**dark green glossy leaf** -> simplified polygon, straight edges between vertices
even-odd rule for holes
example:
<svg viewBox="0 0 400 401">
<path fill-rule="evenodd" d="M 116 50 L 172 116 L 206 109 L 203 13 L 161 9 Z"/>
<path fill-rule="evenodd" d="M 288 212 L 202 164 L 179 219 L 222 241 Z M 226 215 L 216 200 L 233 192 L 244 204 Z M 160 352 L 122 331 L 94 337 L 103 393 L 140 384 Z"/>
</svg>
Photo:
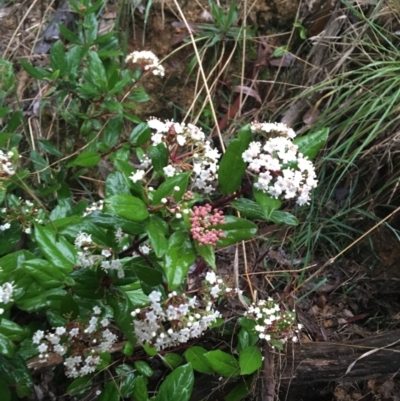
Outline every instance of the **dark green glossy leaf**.
<svg viewBox="0 0 400 401">
<path fill-rule="evenodd" d="M 165 253 L 168 247 L 168 242 L 160 225 L 156 216 L 150 216 L 150 220 L 146 227 L 146 231 L 153 249 L 157 257 L 161 258 Z"/>
<path fill-rule="evenodd" d="M 249 394 L 251 390 L 251 386 L 250 386 L 246 383 L 239 383 L 230 391 L 224 399 L 224 401 L 242 401 Z"/>
<path fill-rule="evenodd" d="M 145 266 L 135 266 L 134 264 L 133 268 L 140 281 L 151 287 L 155 287 L 163 282 L 162 274 L 158 271 L 152 268 Z"/>
<path fill-rule="evenodd" d="M 216 269 L 216 265 L 215 250 L 213 246 L 209 245 L 200 245 L 196 240 L 195 242 L 194 240 L 196 249 L 199 254 L 204 260 L 204 261 L 214 269 Z"/>
<path fill-rule="evenodd" d="M 16 323 L 12 321 L 5 318 L 0 318 L 0 334 L 2 334 L 12 341 L 20 342 L 26 338 L 28 334 L 26 330 L 25 330 L 20 326 Z"/>
<path fill-rule="evenodd" d="M 238 340 L 237 351 L 239 354 L 245 349 L 250 346 L 252 346 L 256 345 L 259 339 L 258 335 L 253 332 L 253 329 L 252 331 L 248 331 L 245 327 L 242 327 L 239 332 L 238 336 Z"/>
<path fill-rule="evenodd" d="M 0 378 L 0 392 L 2 401 L 11 401 L 11 394 L 10 390 L 6 381 Z"/>
<path fill-rule="evenodd" d="M 78 36 L 63 25 L 61 24 L 57 24 L 58 27 L 62 36 L 67 39 L 70 43 L 77 45 L 81 45 L 82 43 L 79 37 Z"/>
<path fill-rule="evenodd" d="M 292 214 L 288 212 L 282 211 L 274 210 L 270 216 L 270 220 L 273 222 L 277 224 L 285 224 L 291 226 L 297 226 L 299 223 L 297 218 Z"/>
<path fill-rule="evenodd" d="M 152 162 L 152 165 L 156 172 L 163 176 L 165 175 L 163 169 L 163 168 L 167 166 L 169 157 L 167 148 L 166 147 L 164 143 L 161 143 L 156 146 L 150 146 L 149 149 L 149 156 Z"/>
<path fill-rule="evenodd" d="M 184 356 L 186 361 L 191 364 L 192 368 L 196 371 L 201 373 L 210 374 L 214 373 L 214 369 L 212 367 L 209 361 L 205 356 L 208 351 L 202 347 L 198 346 L 191 346 L 184 352 Z"/>
<path fill-rule="evenodd" d="M 63 298 L 61 301 L 60 308 L 60 312 L 61 316 L 62 316 L 69 319 L 70 320 L 76 319 L 79 315 L 80 314 L 80 310 L 79 305 L 72 295 L 68 292 Z"/>
<path fill-rule="evenodd" d="M 130 135 L 130 142 L 135 145 L 142 145 L 148 141 L 149 141 L 151 136 L 151 132 L 149 127 L 147 123 L 143 122 L 139 124 L 138 124 L 133 130 Z"/>
<path fill-rule="evenodd" d="M 154 193 L 152 203 L 153 205 L 157 205 L 161 204 L 161 200 L 169 196 L 173 196 L 176 201 L 180 201 L 187 188 L 190 172 L 178 174 L 173 177 L 169 178 L 163 183 L 159 187 Z M 179 190 L 177 191 L 174 190 L 175 187 L 179 187 Z"/>
<path fill-rule="evenodd" d="M 120 195 L 113 195 L 105 200 L 106 207 L 105 205 L 104 211 L 114 213 L 119 216 L 133 221 L 142 221 L 146 219 L 149 215 L 145 204 L 139 199 L 130 195 L 124 194 Z"/>
<path fill-rule="evenodd" d="M 245 173 L 247 165 L 243 160 L 242 155 L 244 151 L 246 151 L 252 139 L 252 135 L 250 125 L 245 125 L 238 133 L 237 139 L 234 139 L 229 145 L 221 160 L 218 171 L 218 179 L 221 192 L 226 195 L 235 192 L 240 187 L 244 173 Z"/>
<path fill-rule="evenodd" d="M 88 390 L 89 390 L 92 384 L 92 377 L 88 376 L 82 376 L 84 377 L 79 377 L 74 380 L 73 381 L 67 388 L 66 392 L 71 396 L 75 396 L 82 395 Z"/>
<path fill-rule="evenodd" d="M 19 398 L 27 397 L 30 393 L 33 385 L 33 380 L 24 360 L 17 354 L 13 359 L 9 359 L 0 355 L 0 377 L 5 380 L 9 384 L 15 387 L 16 392 Z"/>
<path fill-rule="evenodd" d="M 51 74 L 47 71 L 41 68 L 33 66 L 23 59 L 19 59 L 19 61 L 26 72 L 31 76 L 36 79 L 42 80 L 45 78 L 50 76 Z"/>
<path fill-rule="evenodd" d="M 107 91 L 107 79 L 105 69 L 101 60 L 96 52 L 90 51 L 88 55 L 88 78 L 91 84 L 96 85 L 94 86 L 102 91 Z"/>
<path fill-rule="evenodd" d="M 54 71 L 59 70 L 61 75 L 66 71 L 67 67 L 66 56 L 63 43 L 59 40 L 52 44 L 52 46 L 50 52 L 50 65 L 53 70 Z"/>
<path fill-rule="evenodd" d="M 260 190 L 257 189 L 253 187 L 253 194 L 256 201 L 264 213 L 265 217 L 265 218 L 269 220 L 271 215 L 273 212 L 281 207 L 282 203 L 279 199 L 274 198 Z"/>
<path fill-rule="evenodd" d="M 139 361 L 135 361 L 134 364 L 135 368 L 137 369 L 139 373 L 147 377 L 149 377 L 153 376 L 154 373 L 153 370 L 148 363 L 142 360 L 137 360 Z"/>
<path fill-rule="evenodd" d="M 156 397 L 156 401 L 177 401 L 177 397 L 179 394 L 179 401 L 189 401 L 192 392 L 194 381 L 194 376 L 192 368 L 190 364 L 185 364 L 187 365 L 180 366 L 167 376 L 167 377 L 162 383 L 160 387 Z"/>
<path fill-rule="evenodd" d="M 16 350 L 16 347 L 13 342 L 9 337 L 5 335 L 0 332 L 0 355 L 3 355 L 10 358 L 13 358 Z"/>
<path fill-rule="evenodd" d="M 43 227 L 39 225 L 35 225 L 33 236 L 46 259 L 65 272 L 70 272 L 76 263 L 76 251 L 72 245 L 61 235 L 57 235 L 50 227 Z"/>
<path fill-rule="evenodd" d="M 98 399 L 98 401 L 119 401 L 120 399 L 119 390 L 116 385 L 114 381 L 109 381 L 105 386 L 100 395 Z"/>
<path fill-rule="evenodd" d="M 218 228 L 222 229 L 226 237 L 219 240 L 217 245 L 222 247 L 227 246 L 234 244 L 243 240 L 247 240 L 253 238 L 257 234 L 258 226 L 255 224 L 245 219 L 234 217 L 236 216 L 225 216 L 226 224 L 218 226 Z"/>
<path fill-rule="evenodd" d="M 89 167 L 95 166 L 99 163 L 100 159 L 100 157 L 99 153 L 92 151 L 88 151 L 80 154 L 78 156 L 71 164 L 72 165 L 76 165 L 80 166 Z"/>
<path fill-rule="evenodd" d="M 104 130 L 102 138 L 103 143 L 109 148 L 111 148 L 115 146 L 119 139 L 121 135 L 122 125 L 122 115 L 116 115 L 111 118 L 108 122 Z"/>
<path fill-rule="evenodd" d="M 243 375 L 251 374 L 261 368 L 262 362 L 262 357 L 261 352 L 259 348 L 255 346 L 249 346 L 242 351 L 239 356 L 240 373 Z"/>
<path fill-rule="evenodd" d="M 190 267 L 194 262 L 196 258 L 196 253 L 189 236 L 187 232 L 178 231 L 172 234 L 168 243 L 168 249 L 165 255 L 165 264 L 164 269 L 168 284 L 168 289 L 171 291 L 180 286 L 184 281 L 188 273 Z"/>
<path fill-rule="evenodd" d="M 145 378 L 141 376 L 138 376 L 135 380 L 134 385 L 133 394 L 136 401 L 147 401 L 148 397 L 147 382 Z"/>
<path fill-rule="evenodd" d="M 113 172 L 107 176 L 107 178 L 105 186 L 105 191 L 106 197 L 109 197 L 113 195 L 124 194 L 130 194 L 129 186 L 127 184 L 126 180 L 124 176 L 121 172 Z"/>
<path fill-rule="evenodd" d="M 183 359 L 179 354 L 175 353 L 168 353 L 163 356 L 163 362 L 165 366 L 171 369 L 174 369 L 178 367 L 182 363 Z"/>
<path fill-rule="evenodd" d="M 214 351 L 210 351 L 204 355 L 208 360 L 214 370 L 219 374 L 224 377 L 230 378 L 235 377 L 239 375 L 239 364 L 233 355 L 224 352 L 220 350 L 216 350 Z"/>
<path fill-rule="evenodd" d="M 38 142 L 40 147 L 47 153 L 54 156 L 58 157 L 62 157 L 63 155 L 63 153 L 59 151 L 59 149 L 51 142 L 47 140 L 41 139 L 39 139 Z"/>
<path fill-rule="evenodd" d="M 122 289 L 118 288 L 114 288 L 114 292 L 107 295 L 107 301 L 109 305 L 113 308 L 114 314 L 114 319 L 119 329 L 124 333 L 126 337 L 132 344 L 136 344 L 136 338 L 133 331 L 132 317 L 131 314 L 134 308 L 130 299 Z"/>
<path fill-rule="evenodd" d="M 22 269 L 25 274 L 29 275 L 30 279 L 34 281 L 43 288 L 53 288 L 62 285 L 65 277 L 65 270 L 60 269 L 52 263 L 48 261 L 41 259 L 32 259 L 34 260 L 25 261 L 22 265 Z"/>
<path fill-rule="evenodd" d="M 317 132 L 313 132 L 307 135 L 301 136 L 294 139 L 293 142 L 295 144 L 299 147 L 299 151 L 311 161 L 317 155 L 319 151 L 326 142 L 328 138 L 329 134 L 329 128 L 323 128 Z"/>
<path fill-rule="evenodd" d="M 266 220 L 266 218 L 263 211 L 259 205 L 254 201 L 246 198 L 239 198 L 232 202 L 231 205 L 233 207 L 240 212 L 243 217 L 246 217 L 251 219 Z"/>
</svg>

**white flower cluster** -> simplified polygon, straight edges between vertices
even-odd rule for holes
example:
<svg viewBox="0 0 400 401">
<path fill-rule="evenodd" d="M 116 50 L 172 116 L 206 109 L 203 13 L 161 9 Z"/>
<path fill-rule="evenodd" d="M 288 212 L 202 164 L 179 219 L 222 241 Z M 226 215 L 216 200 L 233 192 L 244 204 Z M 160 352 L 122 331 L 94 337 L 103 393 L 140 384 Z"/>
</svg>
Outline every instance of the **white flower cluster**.
<svg viewBox="0 0 400 401">
<path fill-rule="evenodd" d="M 110 324 L 109 319 L 100 317 L 101 309 L 97 306 L 93 308 L 94 317 L 92 316 L 86 329 L 84 325 L 76 322 L 70 323 L 65 326 L 60 326 L 46 333 L 41 330 L 35 332 L 32 339 L 33 343 L 37 344 L 37 348 L 40 358 L 48 358 L 50 351 L 63 356 L 67 354 L 71 355 L 65 359 L 64 364 L 66 368 L 66 377 L 75 378 L 86 375 L 95 371 L 96 367 L 100 362 L 99 353 L 110 351 L 118 337 L 107 328 Z M 82 355 L 82 350 L 87 350 L 87 343 L 93 346 L 90 351 Z"/>
<path fill-rule="evenodd" d="M 118 278 L 123 278 L 125 275 L 123 268 L 122 262 L 118 259 L 108 259 L 112 257 L 110 249 L 102 249 L 92 241 L 91 235 L 80 231 L 75 240 L 75 247 L 80 250 L 77 252 L 78 256 L 78 265 L 86 268 L 94 266 L 100 263 L 103 270 L 107 271 L 112 270 L 116 270 Z M 93 252 L 101 249 L 101 254 L 97 254 Z"/>
<path fill-rule="evenodd" d="M 213 149 L 209 141 L 206 141 L 204 132 L 199 128 L 192 124 L 179 123 L 171 121 L 162 121 L 152 117 L 148 122 L 149 127 L 155 131 L 150 138 L 154 146 L 163 143 L 168 147 L 169 153 L 169 164 L 163 168 L 166 177 L 171 177 L 186 170 L 191 163 L 194 174 L 193 183 L 193 187 L 206 193 L 211 193 L 214 189 L 212 184 L 217 180 L 218 162 L 221 155 L 217 149 Z M 149 166 L 149 159 L 146 157 L 146 163 L 141 165 L 141 169 L 133 173 L 130 178 L 134 182 L 142 180 L 146 174 L 144 170 Z"/>
<path fill-rule="evenodd" d="M 208 300 L 205 309 L 199 309 L 196 297 L 190 298 L 183 294 L 178 294 L 175 292 L 170 293 L 166 301 L 161 302 L 162 294 L 158 291 L 153 291 L 149 296 L 150 306 L 144 310 L 136 309 L 131 315 L 135 317 L 134 324 L 134 332 L 140 344 L 149 344 L 155 347 L 159 350 L 169 347 L 185 343 L 191 339 L 199 337 L 220 316 L 219 312 L 212 309 L 213 302 Z"/>
<path fill-rule="evenodd" d="M 262 122 L 264 123 L 256 122 L 252 122 L 251 124 L 251 128 L 252 132 L 260 133 L 277 134 L 280 136 L 285 136 L 291 139 L 295 138 L 296 134 L 293 129 L 282 123 L 272 123 Z"/>
<path fill-rule="evenodd" d="M 17 221 L 20 225 L 23 232 L 27 234 L 31 234 L 32 230 L 32 221 L 42 225 L 45 219 L 45 214 L 43 209 L 37 207 L 36 204 L 28 200 L 23 200 L 20 196 L 18 206 L 10 209 L 2 208 L 0 210 L 0 217 L 3 217 L 5 221 L 4 224 L 0 225 L 0 231 L 4 231 L 8 230 L 11 226 L 10 222 Z"/>
<path fill-rule="evenodd" d="M 142 67 L 144 71 L 150 71 L 153 75 L 158 76 L 165 76 L 165 70 L 163 66 L 159 63 L 159 59 L 155 55 L 155 54 L 150 51 L 134 51 L 126 57 L 126 63 L 131 62 L 132 64 L 136 64 Z"/>
<path fill-rule="evenodd" d="M 12 151 L 5 153 L 1 150 L 0 151 L 0 178 L 8 176 L 11 176 L 15 174 L 15 170 L 13 165 L 12 158 L 14 155 Z"/>
<path fill-rule="evenodd" d="M 83 214 L 83 218 L 84 217 L 95 211 L 101 211 L 103 210 L 104 202 L 103 200 L 98 200 L 100 201 L 94 202 L 88 206 L 85 210 Z"/>
<path fill-rule="evenodd" d="M 14 290 L 14 284 L 9 282 L 7 282 L 2 285 L 0 285 L 0 303 L 6 304 L 13 301 L 12 299 L 12 295 Z M 4 309 L 0 307 L 0 315 L 4 313 Z"/>
<path fill-rule="evenodd" d="M 233 289 L 225 285 L 224 281 L 219 277 L 214 273 L 216 272 L 210 271 L 212 272 L 207 272 L 205 278 L 206 283 L 205 283 L 207 290 L 212 298 L 217 298 L 225 294 L 233 292 L 242 294 L 242 291 L 237 288 Z M 208 283 L 209 285 L 206 284 Z"/>
<path fill-rule="evenodd" d="M 251 142 L 248 149 L 242 155 L 243 160 L 249 164 L 248 169 L 254 172 L 258 175 L 257 181 L 254 185 L 257 189 L 261 190 L 276 198 L 290 199 L 297 198 L 297 204 L 301 205 L 308 204 L 311 190 L 317 186 L 316 174 L 313 164 L 298 151 L 298 146 L 292 143 L 290 139 L 281 136 L 268 139 L 263 146 L 260 142 Z"/>
<path fill-rule="evenodd" d="M 268 341 L 274 340 L 282 344 L 282 343 L 286 342 L 287 338 L 291 337 L 294 342 L 298 339 L 295 333 L 299 330 L 292 330 L 295 323 L 296 317 L 295 313 L 288 311 L 281 311 L 280 307 L 271 297 L 266 300 L 259 300 L 255 303 L 252 303 L 248 309 L 244 314 L 244 316 L 256 322 L 254 329 L 260 339 L 264 339 Z M 298 329 L 300 329 L 302 325 L 298 325 Z"/>
</svg>

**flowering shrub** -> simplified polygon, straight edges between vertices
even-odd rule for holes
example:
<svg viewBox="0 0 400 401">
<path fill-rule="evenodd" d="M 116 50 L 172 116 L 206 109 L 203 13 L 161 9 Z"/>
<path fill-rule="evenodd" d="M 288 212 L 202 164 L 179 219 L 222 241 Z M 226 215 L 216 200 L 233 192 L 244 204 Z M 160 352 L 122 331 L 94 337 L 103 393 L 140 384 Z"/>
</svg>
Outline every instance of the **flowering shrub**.
<svg viewBox="0 0 400 401">
<path fill-rule="evenodd" d="M 126 57 L 126 66 L 120 67 L 116 58 L 123 54 L 114 50 L 116 37 L 112 32 L 97 38 L 97 25 L 89 23 L 101 1 L 90 7 L 78 7 L 72 2 L 71 7 L 86 21 L 78 35 L 65 33 L 72 44 L 68 50 L 60 40 L 52 48 L 49 68 L 35 67 L 21 59 L 21 66 L 35 79 L 50 82 L 62 121 L 75 129 L 81 150 L 64 154 L 66 147 L 58 147 L 51 141 L 39 140 L 27 162 L 19 158 L 23 113 L 4 115 L 4 136 L 0 136 L 0 307 L 0 384 L 10 392 L 15 390 L 20 397 L 29 396 L 33 385 L 32 375 L 27 366 L 33 359 L 45 368 L 54 353 L 63 359 L 63 371 L 69 385 L 63 391 L 74 397 L 91 386 L 100 388 L 100 401 L 119 399 L 120 391 L 123 398 L 148 399 L 147 380 L 151 370 L 138 350 L 141 345 L 149 355 L 160 354 L 173 370 L 160 387 L 158 401 L 170 386 L 186 392 L 181 400 L 187 400 L 194 382 L 193 370 L 206 374 L 216 374 L 229 378 L 255 373 L 261 366 L 260 346 L 281 347 L 288 338 L 295 338 L 297 327 L 294 314 L 270 298 L 253 303 L 246 288 L 230 288 L 230 277 L 218 275 L 216 249 L 256 238 L 259 221 L 272 221 L 278 224 L 297 224 L 296 216 L 288 211 L 308 202 L 317 183 L 311 159 L 326 140 L 326 133 L 312 133 L 297 139 L 291 128 L 279 123 L 255 123 L 243 126 L 221 155 L 210 135 L 193 124 L 159 120 L 153 117 L 146 122 L 131 113 L 137 104 L 149 99 L 138 83 L 152 73 L 159 80 L 165 72 L 157 57 L 149 51 L 134 52 Z M 217 328 L 220 324 L 232 325 L 232 333 L 240 338 L 236 356 L 220 350 L 210 351 L 196 344 L 201 336 L 215 328 L 213 336 L 224 336 Z M 111 167 L 97 201 L 83 182 L 96 174 L 101 160 L 106 160 Z M 220 310 L 220 305 L 239 297 L 243 305 L 229 321 Z M 122 126 L 134 125 L 128 139 L 123 133 Z M 279 210 L 284 202 L 286 211 Z"/>
</svg>

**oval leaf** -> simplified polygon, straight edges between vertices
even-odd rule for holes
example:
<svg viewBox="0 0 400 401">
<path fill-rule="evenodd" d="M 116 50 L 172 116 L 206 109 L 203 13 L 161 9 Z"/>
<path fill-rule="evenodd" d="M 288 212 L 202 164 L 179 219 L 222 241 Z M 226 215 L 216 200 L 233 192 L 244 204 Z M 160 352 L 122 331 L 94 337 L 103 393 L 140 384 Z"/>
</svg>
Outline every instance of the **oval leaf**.
<svg viewBox="0 0 400 401">
<path fill-rule="evenodd" d="M 239 358 L 240 372 L 242 375 L 251 374 L 258 370 L 262 364 L 262 357 L 261 352 L 259 348 L 255 346 L 249 346 L 240 353 Z"/>
<path fill-rule="evenodd" d="M 110 212 L 114 213 L 119 216 L 134 221 L 142 221 L 146 219 L 149 215 L 148 211 L 145 204 L 139 199 L 130 195 L 126 194 L 119 195 L 114 195 L 106 199 L 106 205 L 104 209 L 105 212 Z"/>
<path fill-rule="evenodd" d="M 226 237 L 219 240 L 217 245 L 223 247 L 228 246 L 234 244 L 243 240 L 247 240 L 253 238 L 256 234 L 258 229 L 257 225 L 245 219 L 234 217 L 236 216 L 225 216 L 225 220 L 226 224 L 217 226 L 218 229 L 222 229 Z"/>
<path fill-rule="evenodd" d="M 192 368 L 190 364 L 186 364 L 176 369 L 171 373 L 167 377 L 162 383 L 159 389 L 158 393 L 156 397 L 156 401 L 177 401 L 178 398 L 181 401 L 189 401 L 192 392 L 194 381 L 194 376 Z"/>
<path fill-rule="evenodd" d="M 224 352 L 220 350 L 214 350 L 216 351 L 211 351 L 203 355 L 208 359 L 208 360 L 213 368 L 216 372 L 224 377 L 230 378 L 235 377 L 239 375 L 239 366 L 238 362 L 233 355 Z"/>
<path fill-rule="evenodd" d="M 238 137 L 230 143 L 226 151 L 221 160 L 218 171 L 218 179 L 221 192 L 225 195 L 233 193 L 240 187 L 244 173 L 245 173 L 247 165 L 243 160 L 242 155 L 247 149 L 252 139 L 252 135 L 250 125 L 247 125 L 238 132 Z"/>
<path fill-rule="evenodd" d="M 324 128 L 316 132 L 303 136 L 294 139 L 293 142 L 295 144 L 299 147 L 299 151 L 305 156 L 307 156 L 311 161 L 318 153 L 318 152 L 326 142 L 328 138 L 329 132 L 329 128 Z"/>
</svg>

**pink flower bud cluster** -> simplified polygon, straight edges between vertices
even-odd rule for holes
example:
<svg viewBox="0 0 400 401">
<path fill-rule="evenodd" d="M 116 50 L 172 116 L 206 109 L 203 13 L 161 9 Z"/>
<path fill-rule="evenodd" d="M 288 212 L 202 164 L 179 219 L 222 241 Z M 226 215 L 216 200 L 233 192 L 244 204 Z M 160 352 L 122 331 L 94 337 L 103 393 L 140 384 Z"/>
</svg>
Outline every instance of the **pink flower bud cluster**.
<svg viewBox="0 0 400 401">
<path fill-rule="evenodd" d="M 191 234 L 193 238 L 199 242 L 199 245 L 210 245 L 215 246 L 220 238 L 225 238 L 226 236 L 221 229 L 216 229 L 215 227 L 222 224 L 226 224 L 223 213 L 224 212 L 216 210 L 212 211 L 212 206 L 208 204 L 204 206 L 194 206 L 190 216 L 191 228 Z"/>
</svg>

